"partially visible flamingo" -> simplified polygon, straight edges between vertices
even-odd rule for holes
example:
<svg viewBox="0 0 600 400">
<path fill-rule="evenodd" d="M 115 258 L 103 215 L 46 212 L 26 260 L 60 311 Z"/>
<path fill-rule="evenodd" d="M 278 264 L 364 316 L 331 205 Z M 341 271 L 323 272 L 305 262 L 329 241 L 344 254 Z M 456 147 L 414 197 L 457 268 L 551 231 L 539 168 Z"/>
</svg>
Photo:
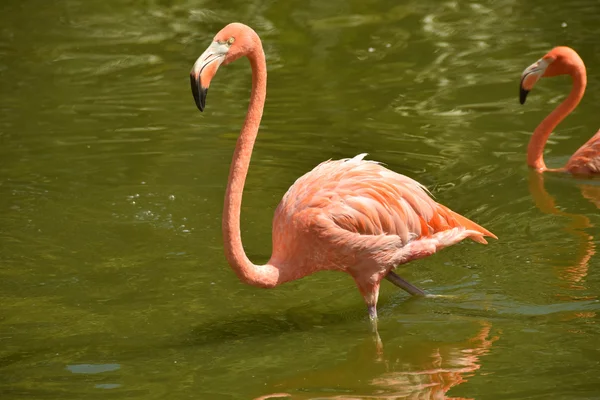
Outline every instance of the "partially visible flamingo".
<svg viewBox="0 0 600 400">
<path fill-rule="evenodd" d="M 210 83 L 221 64 L 227 64 L 243 56 L 248 56 L 252 70 L 252 88 L 247 115 L 237 142 L 230 170 L 224 204 L 222 227 L 226 259 L 241 281 L 254 286 L 269 288 L 324 270 L 335 270 L 348 273 L 353 277 L 368 307 L 369 315 L 376 333 L 377 312 L 376 308 L 381 280 L 385 278 L 414 295 L 426 295 L 422 290 L 403 280 L 392 271 L 398 265 L 431 255 L 466 238 L 485 244 L 484 236 L 496 238 L 491 232 L 431 199 L 423 186 L 414 180 L 386 169 L 376 162 L 364 160 L 365 153 L 349 159 L 324 162 L 297 180 L 284 196 L 274 214 L 271 259 L 264 265 L 255 265 L 247 257 L 243 248 L 240 229 L 240 212 L 244 185 L 265 102 L 267 76 L 265 56 L 259 36 L 248 26 L 233 22 L 221 30 L 207 49 L 196 61 L 190 73 L 192 91 L 197 107 L 203 112 Z"/>
<path fill-rule="evenodd" d="M 527 160 L 529 166 L 541 172 L 545 171 L 566 172 L 573 174 L 585 175 L 600 174 L 600 130 L 578 150 L 573 155 L 564 167 L 556 169 L 547 168 L 543 159 L 543 151 L 550 134 L 562 120 L 576 108 L 583 96 L 587 82 L 586 69 L 581 57 L 572 49 L 562 46 L 554 48 L 538 61 L 526 68 L 522 74 L 520 84 L 520 103 L 524 104 L 527 96 L 537 81 L 542 77 L 552 77 L 567 74 L 572 77 L 573 85 L 569 96 L 550 113 L 536 128 L 529 142 Z"/>
</svg>

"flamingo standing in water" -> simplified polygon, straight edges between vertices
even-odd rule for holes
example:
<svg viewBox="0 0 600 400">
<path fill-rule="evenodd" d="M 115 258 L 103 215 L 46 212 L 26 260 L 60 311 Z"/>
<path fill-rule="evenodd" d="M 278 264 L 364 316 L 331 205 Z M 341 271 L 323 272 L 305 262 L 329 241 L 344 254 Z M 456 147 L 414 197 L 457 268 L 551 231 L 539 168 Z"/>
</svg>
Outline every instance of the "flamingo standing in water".
<svg viewBox="0 0 600 400">
<path fill-rule="evenodd" d="M 272 229 L 272 254 L 266 265 L 255 265 L 248 259 L 243 248 L 240 229 L 240 212 L 244 185 L 265 102 L 267 77 L 265 56 L 259 36 L 248 26 L 238 23 L 232 23 L 223 28 L 195 63 L 190 73 L 192 92 L 199 111 L 204 111 L 208 88 L 219 66 L 247 55 L 252 69 L 252 88 L 248 112 L 236 145 L 228 179 L 222 224 L 225 254 L 228 262 L 241 281 L 257 287 L 269 288 L 324 270 L 334 270 L 348 273 L 353 277 L 366 303 L 374 331 L 377 332 L 377 312 L 376 308 L 381 280 L 385 278 L 413 295 L 425 295 L 424 291 L 407 282 L 392 271 L 398 265 L 431 255 L 466 238 L 485 244 L 484 236 L 496 238 L 491 232 L 431 199 L 423 186 L 414 180 L 389 170 L 374 161 L 366 161 L 364 153 L 353 158 L 324 162 L 297 180 L 287 192 L 275 211 Z"/>
<path fill-rule="evenodd" d="M 545 171 L 566 172 L 573 174 L 585 175 L 600 174 L 600 130 L 578 150 L 573 155 L 564 167 L 556 169 L 547 169 L 543 159 L 543 150 L 551 133 L 561 121 L 575 109 L 584 95 L 587 79 L 585 66 L 579 55 L 572 48 L 561 46 L 553 49 L 538 61 L 526 68 L 522 74 L 520 84 L 520 103 L 524 104 L 527 96 L 537 81 L 542 77 L 552 77 L 567 74 L 572 77 L 573 85 L 569 96 L 550 113 L 536 128 L 529 142 L 527 160 L 529 166 L 541 172 Z"/>
</svg>

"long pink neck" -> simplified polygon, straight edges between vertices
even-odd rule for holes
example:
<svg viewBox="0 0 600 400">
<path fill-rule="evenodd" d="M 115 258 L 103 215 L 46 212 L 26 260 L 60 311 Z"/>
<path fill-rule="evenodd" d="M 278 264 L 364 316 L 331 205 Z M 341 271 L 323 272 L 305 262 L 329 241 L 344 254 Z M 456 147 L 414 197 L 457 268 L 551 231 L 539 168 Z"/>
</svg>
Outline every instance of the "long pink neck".
<svg viewBox="0 0 600 400">
<path fill-rule="evenodd" d="M 568 71 L 573 80 L 573 85 L 569 96 L 546 117 L 538 126 L 535 130 L 530 140 L 528 147 L 528 151 L 527 162 L 529 166 L 537 170 L 542 171 L 547 170 L 543 157 L 544 148 L 551 133 L 561 121 L 575 109 L 583 96 L 587 81 L 585 68 L 582 64 Z"/>
<path fill-rule="evenodd" d="M 266 87 L 267 77 L 265 57 L 260 41 L 257 36 L 252 50 L 248 55 L 252 69 L 252 89 L 248 111 L 244 124 L 236 144 L 229 175 L 225 198 L 222 225 L 225 252 L 228 262 L 241 281 L 255 286 L 266 287 L 275 286 L 279 280 L 279 269 L 272 265 L 254 265 L 246 255 L 242 243 L 240 227 L 240 215 L 243 191 L 254 145 L 262 116 L 266 95 Z"/>
</svg>

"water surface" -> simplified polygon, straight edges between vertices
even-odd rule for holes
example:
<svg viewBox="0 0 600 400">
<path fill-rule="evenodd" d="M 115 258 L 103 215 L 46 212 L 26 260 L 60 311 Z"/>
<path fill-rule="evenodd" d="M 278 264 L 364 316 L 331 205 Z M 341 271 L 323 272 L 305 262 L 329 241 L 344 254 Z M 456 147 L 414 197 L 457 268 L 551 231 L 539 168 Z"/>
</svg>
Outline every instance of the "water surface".
<svg viewBox="0 0 600 400">
<path fill-rule="evenodd" d="M 587 399 L 597 397 L 600 385 L 599 320 L 600 260 L 598 256 L 600 185 L 599 181 L 530 173 L 525 164 L 526 140 L 539 121 L 569 92 L 568 77 L 541 81 L 524 106 L 517 104 L 520 72 L 556 44 L 574 46 L 588 66 L 588 91 L 577 111 L 560 126 L 545 155 L 550 166 L 560 165 L 599 128 L 596 105 L 600 102 L 600 7 L 597 0 L 558 2 L 502 0 L 478 2 L 358 0 L 302 1 L 90 1 L 60 0 L 52 2 L 6 1 L 0 6 L 0 393 L 2 399 L 40 398 L 196 399 L 253 399 L 286 392 L 294 399 L 363 398 Z M 264 41 L 269 73 L 267 105 L 246 186 L 242 216 L 243 244 L 254 263 L 269 258 L 271 220 L 276 204 L 294 180 L 323 160 L 362 153 L 424 183 L 441 202 L 492 230 L 501 239 L 486 246 L 466 242 L 398 270 L 405 278 L 433 293 L 453 296 L 418 301 L 384 282 L 379 303 L 384 354 L 376 354 L 363 301 L 349 276 L 323 272 L 269 291 L 242 285 L 228 267 L 223 255 L 220 221 L 230 158 L 248 102 L 250 75 L 247 61 L 222 68 L 212 83 L 205 113 L 196 111 L 189 88 L 188 69 L 221 27 L 234 20 L 252 25 Z"/>
</svg>

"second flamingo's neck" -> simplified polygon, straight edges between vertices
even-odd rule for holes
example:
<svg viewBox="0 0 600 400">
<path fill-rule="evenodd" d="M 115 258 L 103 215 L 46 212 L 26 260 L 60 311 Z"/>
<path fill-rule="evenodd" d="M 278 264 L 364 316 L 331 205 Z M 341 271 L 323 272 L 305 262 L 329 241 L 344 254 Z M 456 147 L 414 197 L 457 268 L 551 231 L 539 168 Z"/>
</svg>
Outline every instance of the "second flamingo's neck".
<svg viewBox="0 0 600 400">
<path fill-rule="evenodd" d="M 528 151 L 527 162 L 529 166 L 539 171 L 548 170 L 543 159 L 543 152 L 549 136 L 559 123 L 576 108 L 584 94 L 587 81 L 585 69 L 582 63 L 581 66 L 575 67 L 569 72 L 573 81 L 573 85 L 569 96 L 546 117 L 538 126 L 535 130 L 530 140 L 528 147 Z"/>
<path fill-rule="evenodd" d="M 262 116 L 266 95 L 267 74 L 265 56 L 260 40 L 256 37 L 255 45 L 248 55 L 252 69 L 252 91 L 247 115 L 236 145 L 230 169 L 225 198 L 222 226 L 225 253 L 229 264 L 243 282 L 256 286 L 265 287 L 271 287 L 277 285 L 279 278 L 279 272 L 277 268 L 271 265 L 256 265 L 251 262 L 246 255 L 242 243 L 240 225 L 240 217 L 243 191 L 252 153 Z"/>
</svg>

